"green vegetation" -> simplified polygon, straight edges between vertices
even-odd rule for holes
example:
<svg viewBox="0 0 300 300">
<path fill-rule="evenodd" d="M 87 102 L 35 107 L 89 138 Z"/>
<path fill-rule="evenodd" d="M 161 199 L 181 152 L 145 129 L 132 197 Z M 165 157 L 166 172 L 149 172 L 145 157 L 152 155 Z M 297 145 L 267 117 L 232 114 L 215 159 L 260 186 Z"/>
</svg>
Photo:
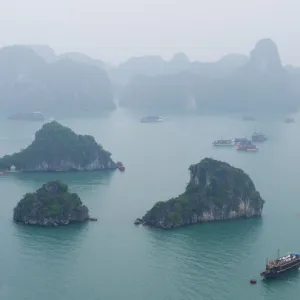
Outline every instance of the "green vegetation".
<svg viewBox="0 0 300 300">
<path fill-rule="evenodd" d="M 202 221 L 206 221 L 205 217 L 208 213 L 214 220 L 230 218 L 230 213 L 235 212 L 237 217 L 257 215 L 260 215 L 263 207 L 264 201 L 256 190 L 254 185 L 248 175 L 244 173 L 241 169 L 235 168 L 226 163 L 208 158 L 204 158 L 200 163 L 190 166 L 191 179 L 186 188 L 186 191 L 181 195 L 165 202 L 161 201 L 155 204 L 151 210 L 147 212 L 143 219 L 146 224 L 157 227 L 168 228 L 177 227 Z M 242 202 L 247 204 L 248 208 L 243 208 Z"/>
<path fill-rule="evenodd" d="M 14 220 L 17 222 L 22 222 L 24 223 L 29 222 L 36 223 L 40 225 L 46 220 L 50 220 L 52 226 L 54 222 L 58 225 L 60 223 L 67 223 L 73 221 L 88 220 L 88 211 L 87 207 L 83 206 L 79 196 L 75 193 L 70 193 L 68 190 L 68 186 L 60 181 L 52 181 L 45 184 L 34 193 L 26 193 L 14 209 Z"/>
<path fill-rule="evenodd" d="M 100 145 L 96 143 L 95 139 L 91 136 L 87 135 L 78 135 L 71 130 L 55 121 L 44 124 L 42 128 L 36 132 L 34 142 L 25 149 L 17 153 L 11 155 L 7 155 L 0 159 L 0 169 L 7 169 L 14 164 L 18 170 L 31 171 L 46 171 L 51 170 L 56 171 L 62 170 L 83 169 L 90 164 L 96 162 L 95 169 L 100 168 L 114 168 L 114 164 L 110 158 L 111 154 Z"/>
</svg>

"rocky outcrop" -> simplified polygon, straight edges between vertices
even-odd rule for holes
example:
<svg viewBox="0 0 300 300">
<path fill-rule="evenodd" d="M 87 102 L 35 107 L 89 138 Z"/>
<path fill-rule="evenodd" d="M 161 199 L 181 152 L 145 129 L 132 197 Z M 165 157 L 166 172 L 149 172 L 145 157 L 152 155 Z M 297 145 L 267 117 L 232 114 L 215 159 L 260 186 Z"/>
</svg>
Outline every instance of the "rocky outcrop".
<svg viewBox="0 0 300 300">
<path fill-rule="evenodd" d="M 16 166 L 16 170 L 25 172 L 70 171 L 87 171 L 100 170 L 117 169 L 116 163 L 111 158 L 111 153 L 103 149 L 103 147 L 97 143 L 93 137 L 88 135 L 78 135 L 70 129 L 62 125 L 55 121 L 44 124 L 40 130 L 36 132 L 34 141 L 26 149 L 14 154 L 5 156 L 0 159 L 0 169 L 8 169 L 12 166 Z"/>
<path fill-rule="evenodd" d="M 284 70 L 283 65 L 282 67 L 280 56 L 276 44 L 270 39 L 262 39 L 259 40 L 250 54 L 249 61 L 247 66 L 252 69 L 259 72 L 264 73 L 268 73 L 272 74 L 272 72 L 283 72 Z"/>
<path fill-rule="evenodd" d="M 144 217 L 135 221 L 137 225 L 142 224 L 160 228 L 167 229 L 204 222 L 242 218 L 248 218 L 256 216 L 261 216 L 263 208 L 264 202 L 249 176 L 240 169 L 232 167 L 227 163 L 208 158 L 204 158 L 200 163 L 190 166 L 190 181 L 184 193 L 177 197 L 164 202 L 157 202 L 152 209 L 146 213 Z"/>
<path fill-rule="evenodd" d="M 18 203 L 14 209 L 13 216 L 13 221 L 29 225 L 33 225 L 49 227 L 50 226 L 57 226 L 68 225 L 75 222 L 84 222 L 90 220 L 97 220 L 94 218 L 90 218 L 88 208 L 84 205 L 82 203 L 79 197 L 76 193 L 72 193 L 68 192 L 68 186 L 59 181 L 53 181 L 45 184 L 34 193 L 27 193 Z"/>
</svg>

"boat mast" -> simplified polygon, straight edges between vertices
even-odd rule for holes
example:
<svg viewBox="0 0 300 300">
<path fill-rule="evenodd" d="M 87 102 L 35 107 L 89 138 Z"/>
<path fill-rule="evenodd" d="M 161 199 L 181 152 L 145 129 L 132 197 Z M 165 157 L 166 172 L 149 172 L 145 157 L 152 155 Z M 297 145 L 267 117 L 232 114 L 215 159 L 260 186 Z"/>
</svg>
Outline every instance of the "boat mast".
<svg viewBox="0 0 300 300">
<path fill-rule="evenodd" d="M 278 249 L 277 258 L 278 260 L 280 257 L 280 249 Z"/>
</svg>

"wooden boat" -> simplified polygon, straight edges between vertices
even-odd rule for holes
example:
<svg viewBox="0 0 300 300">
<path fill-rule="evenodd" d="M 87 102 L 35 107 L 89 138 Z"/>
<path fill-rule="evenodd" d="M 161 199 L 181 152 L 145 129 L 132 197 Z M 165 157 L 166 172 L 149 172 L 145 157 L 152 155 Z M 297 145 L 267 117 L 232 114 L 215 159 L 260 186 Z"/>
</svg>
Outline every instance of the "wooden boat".
<svg viewBox="0 0 300 300">
<path fill-rule="evenodd" d="M 260 275 L 267 279 L 272 278 L 276 278 L 283 274 L 292 270 L 298 269 L 300 266 L 300 254 L 296 253 L 291 253 L 282 257 L 279 257 L 279 250 L 278 253 L 278 258 L 274 260 L 267 260 L 266 267 L 265 271 L 261 272 Z"/>
</svg>

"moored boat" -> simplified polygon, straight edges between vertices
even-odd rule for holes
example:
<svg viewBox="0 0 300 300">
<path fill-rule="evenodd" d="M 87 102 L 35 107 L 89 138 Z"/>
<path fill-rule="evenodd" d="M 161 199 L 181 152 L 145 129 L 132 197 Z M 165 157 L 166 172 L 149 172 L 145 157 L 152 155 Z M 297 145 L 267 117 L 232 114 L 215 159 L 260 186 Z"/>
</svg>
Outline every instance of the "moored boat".
<svg viewBox="0 0 300 300">
<path fill-rule="evenodd" d="M 32 121 L 44 121 L 45 119 L 44 115 L 40 112 L 30 112 L 28 113 L 20 113 L 14 114 L 8 117 L 8 119 L 15 120 Z"/>
<path fill-rule="evenodd" d="M 267 140 L 267 138 L 264 134 L 255 132 L 254 134 L 253 132 L 252 138 L 252 142 L 262 142 Z"/>
<path fill-rule="evenodd" d="M 250 142 L 251 143 L 239 143 L 236 145 L 236 149 L 240 151 L 254 152 L 258 151 L 258 147 Z"/>
<path fill-rule="evenodd" d="M 116 164 L 118 169 L 121 171 L 125 171 L 125 167 L 122 162 L 117 162 Z"/>
<path fill-rule="evenodd" d="M 235 138 L 234 140 L 236 145 L 239 144 L 248 144 L 252 142 L 248 139 L 246 138 L 245 138 Z"/>
<path fill-rule="evenodd" d="M 278 254 L 278 258 L 274 260 L 267 260 L 266 267 L 265 271 L 261 272 L 260 275 L 267 279 L 272 278 L 276 278 L 283 274 L 292 270 L 298 269 L 300 266 L 300 254 L 296 253 L 291 253 L 287 255 L 280 258 Z"/>
<path fill-rule="evenodd" d="M 154 123 L 161 122 L 163 121 L 162 117 L 158 116 L 149 116 L 141 118 L 141 120 L 139 120 L 143 123 Z"/>
<path fill-rule="evenodd" d="M 213 146 L 234 146 L 235 144 L 235 140 L 231 139 L 226 139 L 228 140 L 220 139 L 222 140 L 217 140 L 212 143 Z"/>
</svg>

